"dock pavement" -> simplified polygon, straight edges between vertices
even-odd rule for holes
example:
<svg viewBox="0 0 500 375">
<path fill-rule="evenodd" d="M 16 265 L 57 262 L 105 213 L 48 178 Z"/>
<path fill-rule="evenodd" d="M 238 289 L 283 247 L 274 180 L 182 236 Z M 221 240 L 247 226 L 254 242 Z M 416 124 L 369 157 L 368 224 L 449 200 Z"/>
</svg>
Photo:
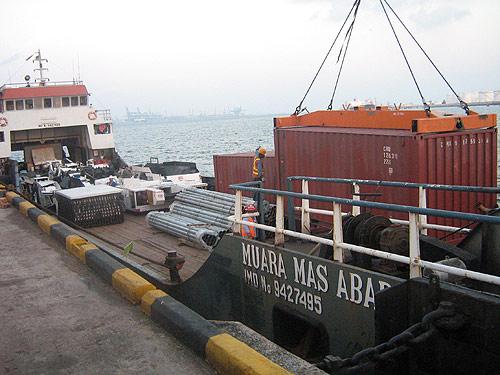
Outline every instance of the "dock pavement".
<svg viewBox="0 0 500 375">
<path fill-rule="evenodd" d="M 149 319 L 137 306 L 132 306 L 94 273 L 65 250 L 63 246 L 34 226 L 28 217 L 22 215 L 13 207 L 0 209 L 0 374 L 190 374 L 214 374 L 214 370 L 201 358 L 171 335 Z"/>
</svg>

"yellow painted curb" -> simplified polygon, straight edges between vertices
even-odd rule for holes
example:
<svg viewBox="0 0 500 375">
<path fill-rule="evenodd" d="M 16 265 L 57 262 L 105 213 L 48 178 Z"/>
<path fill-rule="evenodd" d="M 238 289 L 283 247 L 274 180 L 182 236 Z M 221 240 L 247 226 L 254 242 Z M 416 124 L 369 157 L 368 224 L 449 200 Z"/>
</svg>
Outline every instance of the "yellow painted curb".
<svg viewBox="0 0 500 375">
<path fill-rule="evenodd" d="M 151 314 L 151 305 L 155 302 L 157 298 L 161 298 L 162 297 L 167 296 L 167 294 L 161 290 L 157 289 L 153 290 L 151 290 L 144 294 L 141 300 L 141 309 L 146 315 L 150 316 Z"/>
<path fill-rule="evenodd" d="M 87 244 L 87 240 L 86 240 L 79 236 L 74 234 L 72 235 L 68 235 L 65 240 L 65 245 L 67 250 L 73 254 L 73 255 L 78 256 L 75 252 L 76 251 L 75 247 L 82 245 Z"/>
<path fill-rule="evenodd" d="M 220 374 L 228 374 L 235 375 L 242 374 L 246 375 L 281 374 L 291 374 L 278 365 L 274 363 L 244 343 L 225 333 L 210 337 L 205 349 L 206 359 Z"/>
<path fill-rule="evenodd" d="M 139 275 L 133 271 L 127 268 L 123 268 L 115 271 L 112 276 L 112 283 L 113 287 L 117 290 L 127 299 L 134 304 L 140 303 L 143 296 L 148 291 L 156 289 L 154 285 L 150 283 Z"/>
<path fill-rule="evenodd" d="M 12 199 L 16 197 L 20 197 L 19 195 L 13 192 L 10 191 L 6 193 L 5 197 L 6 197 L 8 202 L 11 203 Z"/>
<path fill-rule="evenodd" d="M 24 216 L 28 216 L 28 210 L 31 208 L 35 208 L 35 206 L 31 203 L 27 201 L 19 203 L 19 210 Z"/>
<path fill-rule="evenodd" d="M 80 261 L 84 264 L 86 264 L 86 252 L 92 250 L 99 250 L 97 246 L 84 240 L 86 242 L 82 243 L 73 243 L 73 245 L 66 249 L 70 252 L 70 253 L 80 259 Z"/>
<path fill-rule="evenodd" d="M 58 219 L 52 216 L 45 214 L 38 216 L 37 221 L 38 225 L 45 233 L 50 235 L 50 227 L 55 224 L 59 224 L 60 222 Z"/>
</svg>

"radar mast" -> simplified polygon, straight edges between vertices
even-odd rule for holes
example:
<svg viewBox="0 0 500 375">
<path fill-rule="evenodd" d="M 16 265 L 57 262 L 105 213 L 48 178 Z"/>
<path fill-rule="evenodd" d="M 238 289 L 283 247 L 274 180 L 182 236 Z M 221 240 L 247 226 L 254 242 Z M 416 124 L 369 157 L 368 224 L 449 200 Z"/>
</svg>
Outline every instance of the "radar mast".
<svg viewBox="0 0 500 375">
<path fill-rule="evenodd" d="M 49 63 L 48 62 L 48 60 L 43 58 L 42 57 L 40 49 L 37 49 L 39 50 L 25 60 L 27 60 L 31 59 L 34 55 L 33 63 L 36 64 L 37 61 L 38 63 L 38 68 L 34 68 L 33 71 L 36 73 L 38 70 L 39 78 L 34 78 L 36 79 L 34 80 L 39 82 L 40 86 L 44 86 L 46 82 L 50 80 L 49 78 L 45 77 L 44 76 L 44 71 L 48 71 L 48 68 L 44 68 L 43 66 L 43 62 Z"/>
</svg>

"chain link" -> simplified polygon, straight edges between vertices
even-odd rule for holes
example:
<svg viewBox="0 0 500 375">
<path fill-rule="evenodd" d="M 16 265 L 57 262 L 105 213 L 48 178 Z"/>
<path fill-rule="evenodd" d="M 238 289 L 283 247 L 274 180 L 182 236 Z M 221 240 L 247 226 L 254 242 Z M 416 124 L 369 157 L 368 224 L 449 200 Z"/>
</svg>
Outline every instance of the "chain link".
<svg viewBox="0 0 500 375">
<path fill-rule="evenodd" d="M 444 301 L 439 303 L 438 308 L 424 315 L 421 321 L 411 326 L 399 334 L 387 341 L 374 347 L 367 348 L 357 353 L 351 357 L 343 359 L 339 357 L 331 355 L 326 356 L 320 363 L 316 364 L 318 368 L 327 371 L 331 374 L 358 374 L 362 372 L 375 367 L 377 363 L 387 361 L 392 359 L 407 351 L 412 347 L 420 344 L 426 341 L 437 333 L 439 329 L 450 331 L 456 330 L 460 328 L 465 324 L 466 320 L 464 315 L 457 312 L 453 304 L 449 302 Z"/>
</svg>

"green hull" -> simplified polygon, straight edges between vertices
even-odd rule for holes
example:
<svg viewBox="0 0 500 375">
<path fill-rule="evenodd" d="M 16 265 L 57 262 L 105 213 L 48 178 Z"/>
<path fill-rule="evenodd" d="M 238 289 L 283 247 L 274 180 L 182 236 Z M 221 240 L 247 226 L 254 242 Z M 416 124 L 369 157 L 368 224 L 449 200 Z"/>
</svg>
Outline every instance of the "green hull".
<svg viewBox="0 0 500 375">
<path fill-rule="evenodd" d="M 344 357 L 349 356 L 364 348 L 375 344 L 375 294 L 382 289 L 399 284 L 404 280 L 344 264 L 335 263 L 328 260 L 228 234 L 223 238 L 202 267 L 193 277 L 171 290 L 171 294 L 207 318 L 214 320 L 235 320 L 244 323 L 277 343 L 289 348 L 297 348 L 296 352 L 308 356 L 329 353 Z M 315 347 L 316 353 L 308 353 L 308 349 L 299 350 L 301 346 Z"/>
</svg>

